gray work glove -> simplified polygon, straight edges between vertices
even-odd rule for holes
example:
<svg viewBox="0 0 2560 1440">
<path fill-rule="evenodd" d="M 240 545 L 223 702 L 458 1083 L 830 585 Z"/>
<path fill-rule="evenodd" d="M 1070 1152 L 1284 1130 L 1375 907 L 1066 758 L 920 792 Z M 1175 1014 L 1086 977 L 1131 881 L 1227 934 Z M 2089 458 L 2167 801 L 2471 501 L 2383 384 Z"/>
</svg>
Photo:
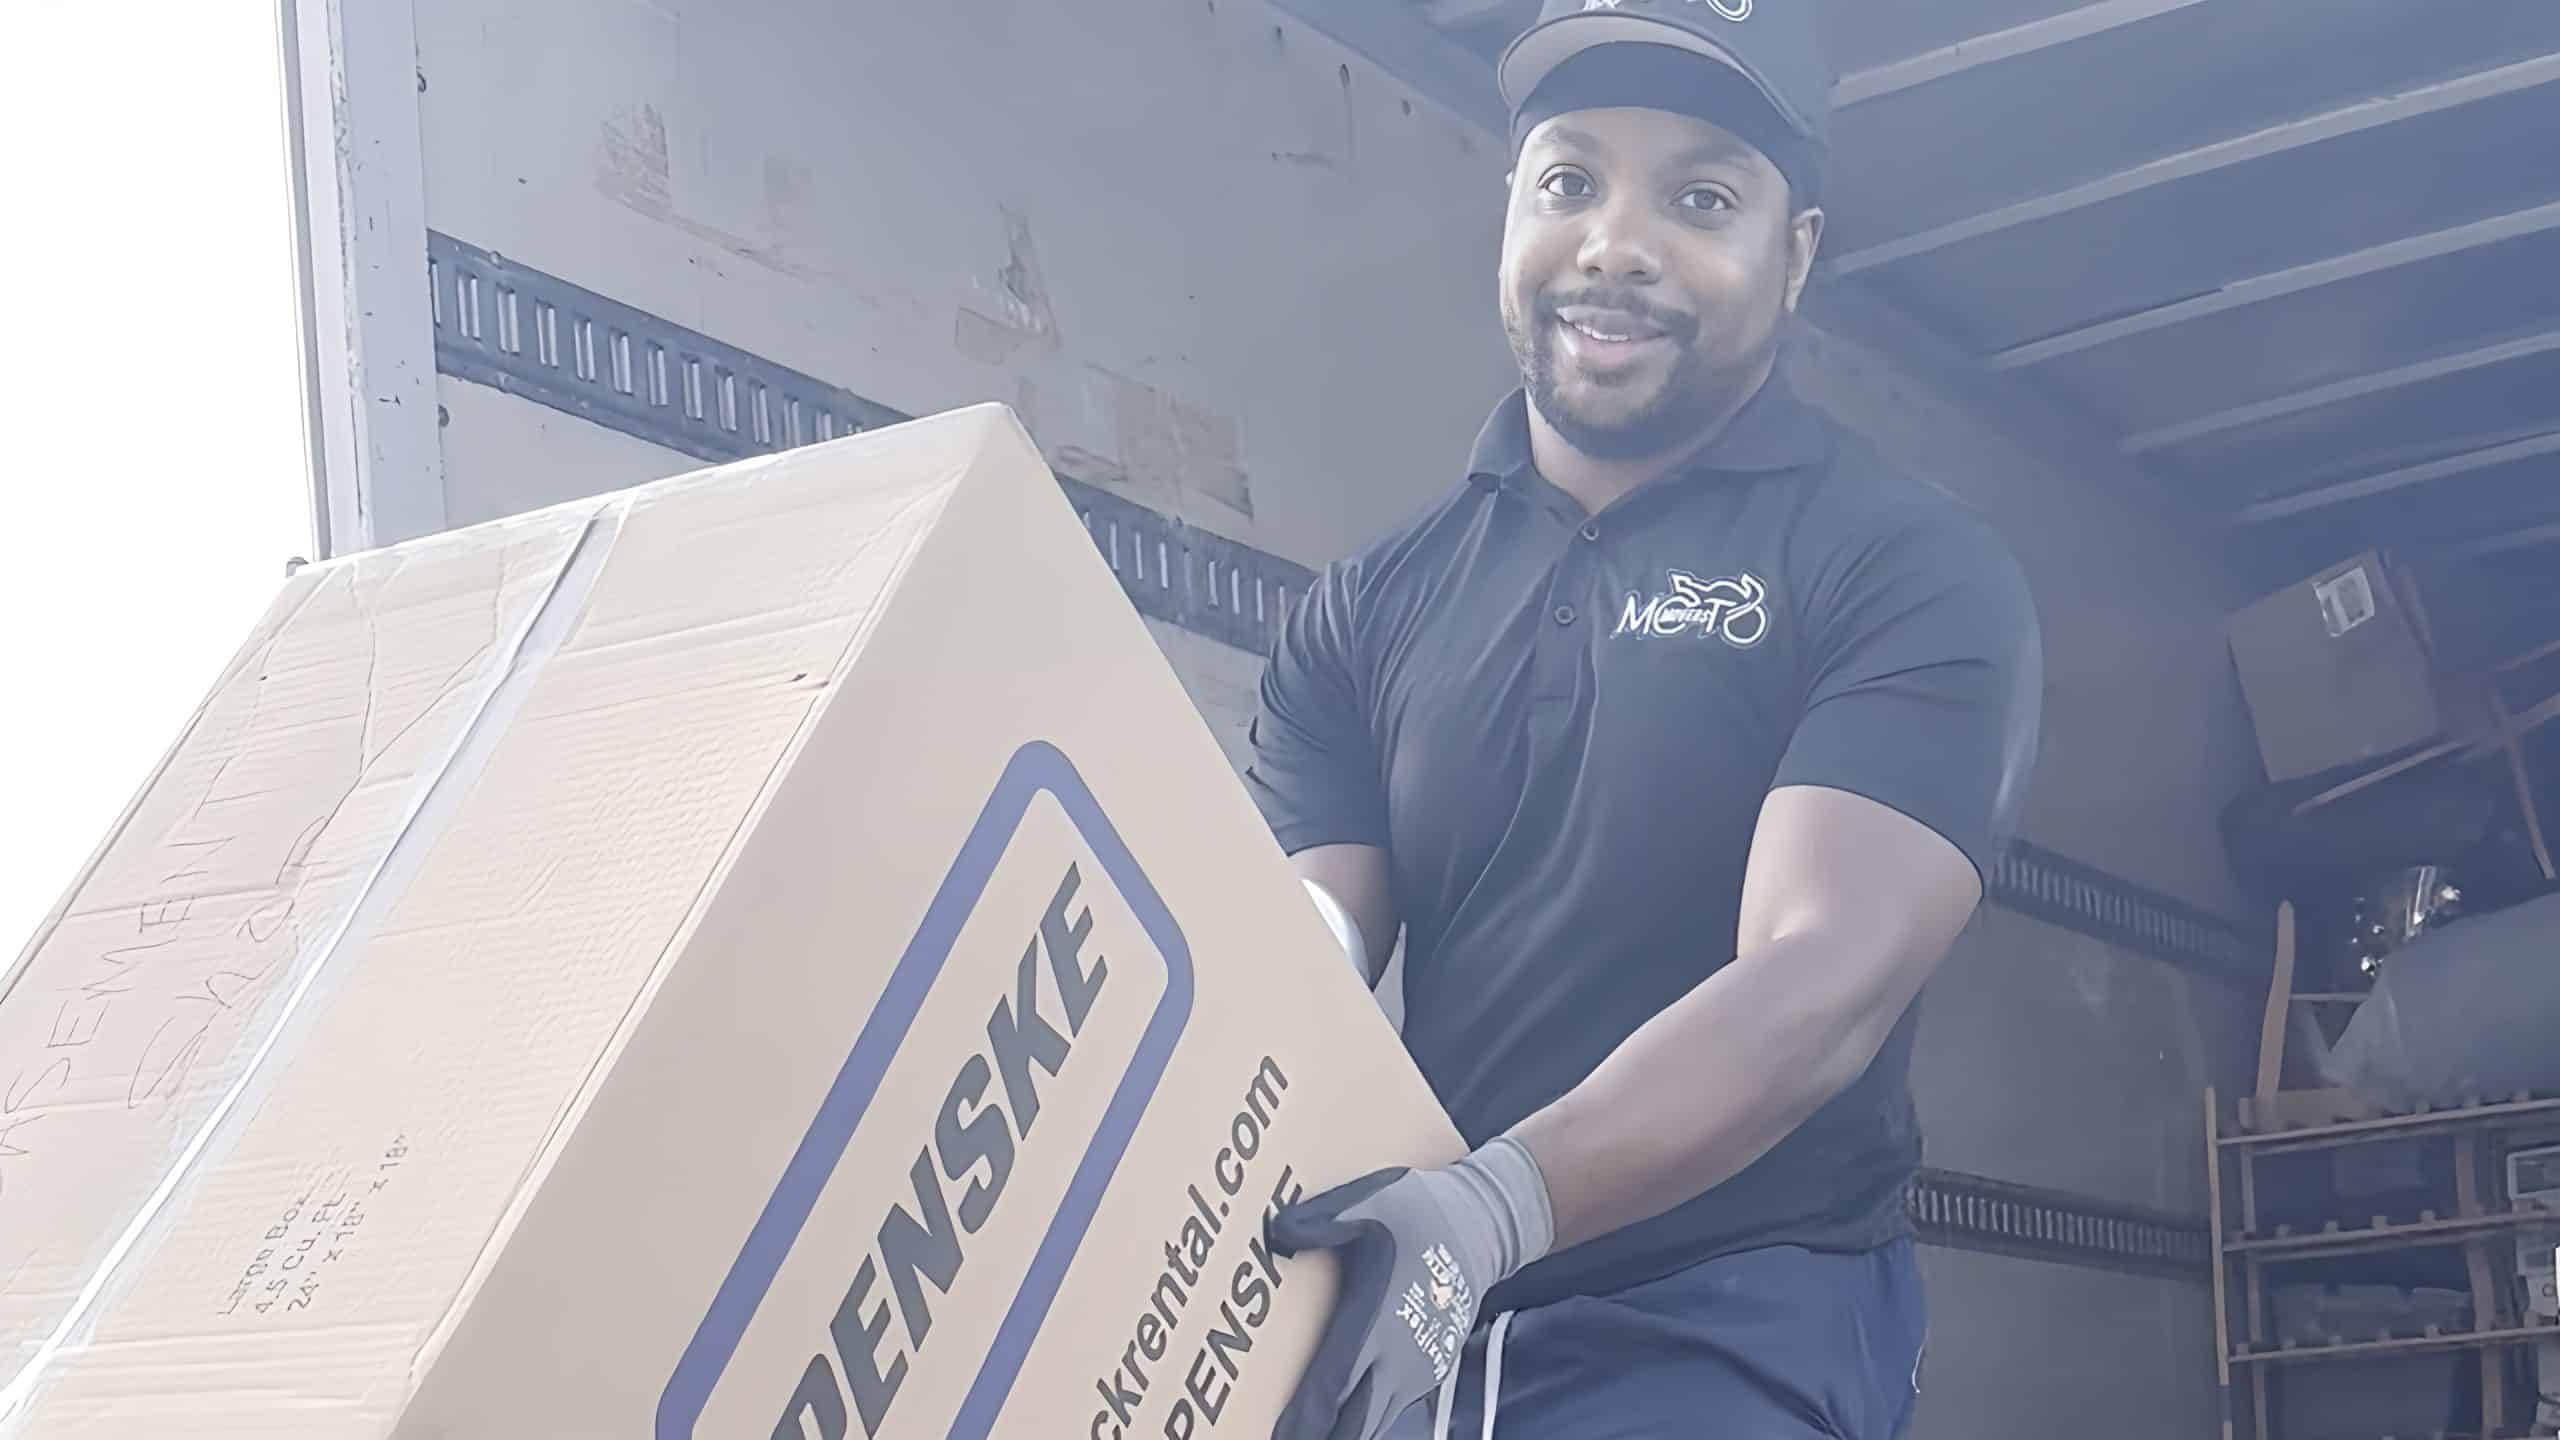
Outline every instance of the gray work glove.
<svg viewBox="0 0 2560 1440">
<path fill-rule="evenodd" d="M 1526 1148 L 1502 1136 L 1449 1168 L 1379 1171 L 1278 1212 L 1269 1224 L 1270 1245 L 1282 1256 L 1331 1249 L 1340 1263 L 1341 1287 L 1335 1311 L 1304 1376 L 1274 1430 L 1274 1440 L 1376 1440 L 1409 1408 L 1430 1398 L 1456 1370 L 1486 1292 L 1547 1252 L 1552 1242 L 1552 1216 L 1545 1184 Z"/>
</svg>

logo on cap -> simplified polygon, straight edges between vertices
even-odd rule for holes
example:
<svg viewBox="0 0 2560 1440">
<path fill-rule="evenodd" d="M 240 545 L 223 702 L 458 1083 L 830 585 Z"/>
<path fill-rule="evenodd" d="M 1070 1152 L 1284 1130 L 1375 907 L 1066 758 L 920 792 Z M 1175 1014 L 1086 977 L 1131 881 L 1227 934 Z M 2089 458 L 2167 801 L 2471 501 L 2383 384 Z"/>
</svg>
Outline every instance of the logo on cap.
<svg viewBox="0 0 2560 1440">
<path fill-rule="evenodd" d="M 1704 4 L 1726 19 L 1737 22 L 1745 21 L 1753 14 L 1756 0 L 1683 0 L 1687 4 Z M 1584 0 L 1583 11 L 1617 11 L 1622 7 L 1624 0 Z"/>
</svg>

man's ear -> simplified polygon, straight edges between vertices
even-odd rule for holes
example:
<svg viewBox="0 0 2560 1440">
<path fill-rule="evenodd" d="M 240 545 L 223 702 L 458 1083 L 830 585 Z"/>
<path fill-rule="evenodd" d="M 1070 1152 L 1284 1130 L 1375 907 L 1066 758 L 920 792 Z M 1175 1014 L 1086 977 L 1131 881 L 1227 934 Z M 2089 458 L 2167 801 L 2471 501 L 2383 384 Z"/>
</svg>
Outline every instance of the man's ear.
<svg viewBox="0 0 2560 1440">
<path fill-rule="evenodd" d="M 1796 215 L 1791 224 L 1789 239 L 1789 273 L 1785 300 L 1787 311 L 1794 312 L 1809 280 L 1824 230 L 1825 214 L 1819 207 L 1810 207 Z"/>
</svg>

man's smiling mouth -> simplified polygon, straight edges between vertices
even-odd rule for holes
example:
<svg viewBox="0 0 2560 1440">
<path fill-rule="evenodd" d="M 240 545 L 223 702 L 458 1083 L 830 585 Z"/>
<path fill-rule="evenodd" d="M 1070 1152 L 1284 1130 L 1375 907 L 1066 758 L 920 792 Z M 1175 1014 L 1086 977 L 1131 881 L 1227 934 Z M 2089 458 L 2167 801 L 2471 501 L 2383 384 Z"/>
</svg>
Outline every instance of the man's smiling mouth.
<svg viewBox="0 0 2560 1440">
<path fill-rule="evenodd" d="M 1606 344 L 1630 344 L 1661 338 L 1667 333 L 1664 328 L 1628 311 L 1596 306 L 1569 305 L 1557 308 L 1557 318 L 1568 328 L 1589 339 Z"/>
</svg>

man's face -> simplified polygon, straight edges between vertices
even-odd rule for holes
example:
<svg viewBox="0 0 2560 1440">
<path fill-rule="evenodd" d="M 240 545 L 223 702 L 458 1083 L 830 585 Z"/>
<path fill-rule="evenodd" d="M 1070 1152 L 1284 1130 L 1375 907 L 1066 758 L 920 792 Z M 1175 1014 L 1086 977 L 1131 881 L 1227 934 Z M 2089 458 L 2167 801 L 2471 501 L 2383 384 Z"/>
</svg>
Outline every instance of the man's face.
<svg viewBox="0 0 2560 1440">
<path fill-rule="evenodd" d="M 1502 318 L 1532 402 L 1553 429 L 1578 452 L 1599 459 L 1644 459 L 1672 451 L 1724 413 L 1765 371 L 1782 318 L 1794 308 L 1819 241 L 1821 212 L 1792 213 L 1789 183 L 1762 153 L 1707 121 L 1657 110 L 1625 108 L 1570 112 L 1547 121 L 1528 136 L 1513 174 L 1500 271 Z"/>
</svg>

